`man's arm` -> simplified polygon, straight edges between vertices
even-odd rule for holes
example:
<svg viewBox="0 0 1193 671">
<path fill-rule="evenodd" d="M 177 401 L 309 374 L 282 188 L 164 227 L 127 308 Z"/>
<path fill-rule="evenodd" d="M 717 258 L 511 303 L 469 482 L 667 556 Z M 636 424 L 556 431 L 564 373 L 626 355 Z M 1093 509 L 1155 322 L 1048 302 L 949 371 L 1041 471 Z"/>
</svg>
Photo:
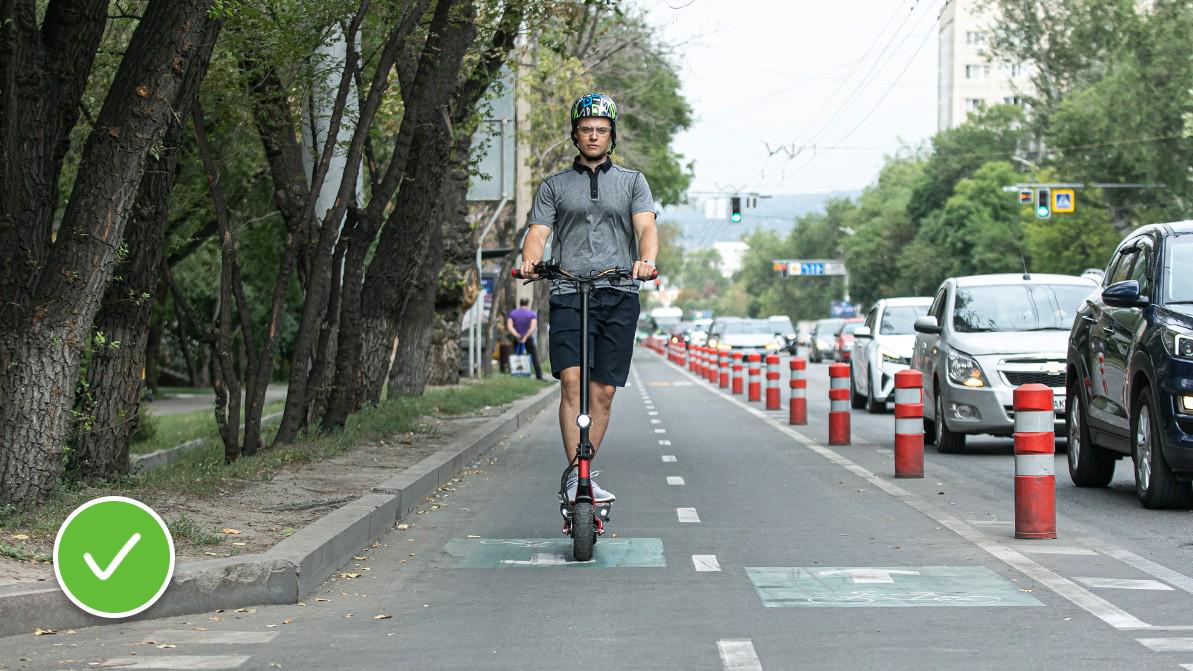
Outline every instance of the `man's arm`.
<svg viewBox="0 0 1193 671">
<path fill-rule="evenodd" d="M 658 246 L 657 231 L 654 212 L 647 211 L 632 215 L 632 222 L 635 232 L 639 254 L 639 260 L 634 261 L 633 274 L 637 279 L 649 280 L 654 273 L 653 263 L 657 260 Z M 642 263 L 642 260 L 650 260 L 651 264 Z"/>
<path fill-rule="evenodd" d="M 541 261 L 544 253 L 546 242 L 551 232 L 551 227 L 541 224 L 530 224 L 529 229 L 523 243 L 522 254 L 523 259 L 520 268 L 520 273 L 527 278 L 538 277 L 534 273 L 534 265 Z"/>
<path fill-rule="evenodd" d="M 526 342 L 531 336 L 537 332 L 538 323 L 537 322 L 537 318 L 533 318 L 531 322 L 528 329 L 527 333 L 523 338 L 523 342 Z"/>
<path fill-rule="evenodd" d="M 518 336 L 520 335 L 515 328 L 512 318 L 507 318 L 506 327 L 508 332 L 513 335 Z"/>
</svg>

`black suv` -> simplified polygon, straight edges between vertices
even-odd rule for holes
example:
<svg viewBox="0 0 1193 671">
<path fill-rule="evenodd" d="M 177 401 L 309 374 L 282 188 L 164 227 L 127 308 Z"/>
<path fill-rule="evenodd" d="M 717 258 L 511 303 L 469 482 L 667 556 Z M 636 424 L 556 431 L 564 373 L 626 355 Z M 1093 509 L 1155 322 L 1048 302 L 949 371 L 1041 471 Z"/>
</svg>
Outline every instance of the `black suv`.
<svg viewBox="0 0 1193 671">
<path fill-rule="evenodd" d="M 1071 479 L 1078 486 L 1104 487 L 1111 481 L 1117 459 L 1127 455 L 1133 458 L 1137 496 L 1146 508 L 1182 507 L 1193 503 L 1193 329 L 1193 279 L 1189 273 L 1193 273 L 1193 221 L 1145 226 L 1131 233 L 1117 248 L 1106 270 L 1101 290 L 1091 294 L 1079 310 L 1070 334 L 1067 357 L 1068 462 Z"/>
</svg>

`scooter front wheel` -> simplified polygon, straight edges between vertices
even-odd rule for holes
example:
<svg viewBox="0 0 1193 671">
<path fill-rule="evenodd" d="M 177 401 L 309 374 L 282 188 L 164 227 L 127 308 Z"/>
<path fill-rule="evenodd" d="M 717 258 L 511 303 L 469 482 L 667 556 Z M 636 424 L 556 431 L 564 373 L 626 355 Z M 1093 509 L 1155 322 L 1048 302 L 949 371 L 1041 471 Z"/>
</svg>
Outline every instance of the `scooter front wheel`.
<svg viewBox="0 0 1193 671">
<path fill-rule="evenodd" d="M 591 560 L 596 537 L 596 532 L 593 514 L 593 504 L 589 502 L 577 502 L 574 507 L 572 517 L 571 532 L 573 540 L 573 552 L 575 561 L 587 561 Z"/>
</svg>

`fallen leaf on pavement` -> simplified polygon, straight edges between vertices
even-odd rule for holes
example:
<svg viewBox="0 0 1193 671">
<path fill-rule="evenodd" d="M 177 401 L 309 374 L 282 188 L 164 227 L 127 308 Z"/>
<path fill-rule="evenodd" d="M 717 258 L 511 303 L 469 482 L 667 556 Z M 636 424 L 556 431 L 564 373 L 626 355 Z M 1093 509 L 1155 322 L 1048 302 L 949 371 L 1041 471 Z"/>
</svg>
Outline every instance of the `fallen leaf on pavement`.
<svg viewBox="0 0 1193 671">
<path fill-rule="evenodd" d="M 380 614 L 373 617 L 374 620 L 380 620 L 391 619 L 393 615 L 387 614 Z"/>
<path fill-rule="evenodd" d="M 30 537 L 26 534 L 15 534 L 10 537 L 14 540 L 28 540 Z"/>
<path fill-rule="evenodd" d="M 230 535 L 240 535 L 241 531 L 231 528 L 222 528 L 222 533 Z"/>
<path fill-rule="evenodd" d="M 368 557 L 364 556 L 353 556 L 353 560 L 360 561 L 364 561 L 368 560 Z"/>
<path fill-rule="evenodd" d="M 399 530 L 407 530 L 410 526 L 406 523 L 399 523 L 396 528 Z"/>
<path fill-rule="evenodd" d="M 316 598 L 315 601 L 318 602 L 327 602 L 330 600 L 326 598 Z"/>
<path fill-rule="evenodd" d="M 293 619 L 287 618 L 282 621 L 283 626 L 284 625 L 288 625 L 293 623 Z"/>
<path fill-rule="evenodd" d="M 265 626 L 267 627 L 265 628 L 276 628 L 280 625 L 274 624 L 270 624 Z"/>
<path fill-rule="evenodd" d="M 219 616 L 213 616 L 208 618 L 211 622 L 212 621 L 218 622 L 223 620 L 223 618 Z"/>
<path fill-rule="evenodd" d="M 470 534 L 466 536 L 468 537 L 466 538 L 470 538 L 477 539 L 482 537 L 478 535 L 477 535 Z"/>
<path fill-rule="evenodd" d="M 35 636 L 52 635 L 56 634 L 58 630 L 50 629 L 46 629 L 36 628 L 34 632 Z"/>
<path fill-rule="evenodd" d="M 174 644 L 163 644 L 156 646 L 159 649 L 174 649 L 178 647 Z"/>
<path fill-rule="evenodd" d="M 256 608 L 240 608 L 235 611 L 235 612 L 242 613 L 246 613 L 251 614 L 256 612 Z"/>
<path fill-rule="evenodd" d="M 342 577 L 352 579 L 360 577 L 361 573 L 353 573 L 343 572 L 339 574 Z"/>
<path fill-rule="evenodd" d="M 247 546 L 247 542 L 233 542 L 232 545 L 235 546 Z"/>
</svg>

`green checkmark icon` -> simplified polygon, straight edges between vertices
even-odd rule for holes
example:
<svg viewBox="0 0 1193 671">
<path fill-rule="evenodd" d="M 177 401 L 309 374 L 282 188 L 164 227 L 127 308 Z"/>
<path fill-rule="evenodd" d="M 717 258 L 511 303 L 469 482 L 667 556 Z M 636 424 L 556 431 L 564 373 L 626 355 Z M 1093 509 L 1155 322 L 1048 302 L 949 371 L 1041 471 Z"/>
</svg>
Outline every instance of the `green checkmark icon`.
<svg viewBox="0 0 1193 671">
<path fill-rule="evenodd" d="M 54 569 L 60 587 L 71 601 L 86 612 L 105 618 L 123 618 L 142 612 L 158 600 L 169 585 L 175 565 L 174 546 L 168 529 L 159 515 L 142 502 L 126 497 L 111 496 L 94 499 L 73 510 L 59 529 L 53 552 Z"/>
</svg>

